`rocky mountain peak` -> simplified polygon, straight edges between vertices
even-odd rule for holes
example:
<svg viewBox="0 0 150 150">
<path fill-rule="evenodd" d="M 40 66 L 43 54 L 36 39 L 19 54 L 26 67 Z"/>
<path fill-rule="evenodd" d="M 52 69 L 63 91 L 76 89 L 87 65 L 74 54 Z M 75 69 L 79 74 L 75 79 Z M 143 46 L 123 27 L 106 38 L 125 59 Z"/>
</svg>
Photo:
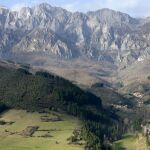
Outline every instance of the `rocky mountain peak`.
<svg viewBox="0 0 150 150">
<path fill-rule="evenodd" d="M 48 10 L 53 8 L 50 4 L 46 3 L 42 3 L 36 6 L 37 7 L 47 10 L 46 9 Z"/>
<path fill-rule="evenodd" d="M 9 11 L 10 10 L 3 6 L 0 6 L 0 15 L 4 15 L 8 13 Z"/>
<path fill-rule="evenodd" d="M 123 24 L 121 23 L 128 24 L 133 24 L 137 23 L 137 20 L 136 19 L 131 17 L 127 14 L 120 12 L 116 11 L 106 8 L 102 9 L 101 9 L 94 12 L 89 12 L 86 14 L 92 18 L 96 18 L 100 23 L 108 23 L 109 25 L 118 24 Z"/>
<path fill-rule="evenodd" d="M 33 12 L 31 8 L 27 7 L 23 7 L 22 10 L 21 8 L 19 12 L 18 10 L 18 16 L 21 18 L 25 18 L 23 19 L 31 17 Z"/>
<path fill-rule="evenodd" d="M 116 63 L 121 62 L 127 64 L 131 63 L 137 60 L 144 53 L 148 53 L 149 50 L 150 34 L 149 30 L 143 30 L 148 29 L 150 25 L 148 19 L 141 19 L 133 18 L 127 14 L 116 11 L 109 9 L 103 9 L 96 11 L 85 13 L 76 12 L 74 13 L 68 12 L 67 10 L 57 7 L 53 7 L 47 3 L 43 3 L 39 5 L 32 8 L 23 8 L 19 11 L 15 12 L 5 9 L 1 8 L 0 11 L 0 28 L 1 32 L 0 51 L 4 53 L 9 52 L 17 53 L 18 51 L 29 52 L 35 52 L 40 51 L 44 53 L 53 54 L 60 57 L 65 58 L 76 58 L 80 56 L 88 57 L 89 59 L 93 59 L 96 61 L 106 61 Z"/>
</svg>

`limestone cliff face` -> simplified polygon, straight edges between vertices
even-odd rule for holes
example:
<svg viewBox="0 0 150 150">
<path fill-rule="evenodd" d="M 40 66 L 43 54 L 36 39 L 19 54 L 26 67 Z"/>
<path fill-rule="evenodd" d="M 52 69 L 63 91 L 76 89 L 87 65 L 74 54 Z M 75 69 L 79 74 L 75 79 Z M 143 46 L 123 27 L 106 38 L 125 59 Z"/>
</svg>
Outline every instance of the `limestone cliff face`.
<svg viewBox="0 0 150 150">
<path fill-rule="evenodd" d="M 2 55 L 6 53 L 29 52 L 41 52 L 55 55 L 60 57 L 69 59 L 78 57 L 82 56 L 99 61 L 106 61 L 116 63 L 120 63 L 129 64 L 142 58 L 149 57 L 150 51 L 150 18 L 140 19 L 133 18 L 126 14 L 108 9 L 104 9 L 93 12 L 89 12 L 85 14 L 77 12 L 73 13 L 67 11 L 61 8 L 51 6 L 45 3 L 44 3 L 32 8 L 22 8 L 19 12 L 11 11 L 5 8 L 0 8 L 0 54 Z"/>
</svg>

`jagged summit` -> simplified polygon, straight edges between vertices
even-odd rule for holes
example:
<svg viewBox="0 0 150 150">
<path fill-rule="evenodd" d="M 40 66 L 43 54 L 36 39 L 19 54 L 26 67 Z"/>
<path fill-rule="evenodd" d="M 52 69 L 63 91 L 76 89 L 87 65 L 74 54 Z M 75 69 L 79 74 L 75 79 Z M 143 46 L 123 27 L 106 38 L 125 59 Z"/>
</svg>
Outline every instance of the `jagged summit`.
<svg viewBox="0 0 150 150">
<path fill-rule="evenodd" d="M 96 61 L 106 61 L 116 63 L 121 63 L 125 65 L 129 64 L 135 61 L 140 57 L 145 57 L 146 53 L 148 58 L 149 48 L 150 50 L 149 44 L 150 34 L 149 30 L 145 33 L 144 26 L 148 29 L 150 20 L 146 18 L 147 19 L 142 19 L 132 18 L 127 14 L 119 12 L 109 9 L 105 8 L 100 10 L 86 13 L 82 13 L 78 12 L 72 13 L 64 9 L 57 7 L 53 7 L 47 3 L 43 3 L 38 5 L 31 8 L 25 7 L 16 12 L 10 11 L 1 11 L 0 25 L 1 37 L 0 46 L 0 50 L 1 54 L 11 53 L 26 52 L 39 52 L 46 53 L 50 55 L 53 54 L 60 57 L 69 59 L 78 57 L 83 56 Z"/>
</svg>

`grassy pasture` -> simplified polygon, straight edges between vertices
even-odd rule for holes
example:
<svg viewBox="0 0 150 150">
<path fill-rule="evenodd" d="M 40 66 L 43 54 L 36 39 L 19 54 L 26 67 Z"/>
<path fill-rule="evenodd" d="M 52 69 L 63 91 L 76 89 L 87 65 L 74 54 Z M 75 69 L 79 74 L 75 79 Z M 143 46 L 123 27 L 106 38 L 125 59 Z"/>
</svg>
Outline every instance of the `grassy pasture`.
<svg viewBox="0 0 150 150">
<path fill-rule="evenodd" d="M 41 121 L 41 117 L 47 115 L 45 116 L 51 117 L 55 117 L 55 115 L 51 113 L 35 113 L 37 112 L 31 113 L 27 112 L 23 110 L 16 110 L 12 109 L 2 114 L 0 120 L 11 121 L 12 121 L 16 122 L 11 125 L 0 125 L 0 149 L 3 150 L 55 150 L 82 150 L 83 146 L 68 144 L 67 138 L 69 138 L 72 134 L 72 133 L 76 128 L 80 128 L 80 121 L 75 118 L 74 117 L 63 114 L 57 114 L 61 117 L 62 121 L 50 122 L 43 122 Z M 39 126 L 39 130 L 35 132 L 32 137 L 24 137 L 18 134 L 19 133 L 28 127 L 29 126 Z M 41 136 L 46 135 L 44 134 L 52 136 L 50 137 L 39 137 Z M 12 135 L 10 134 L 13 133 Z"/>
<path fill-rule="evenodd" d="M 123 139 L 120 140 L 114 143 L 117 145 L 119 145 L 120 149 L 119 150 L 150 150 L 150 146 L 149 148 L 146 143 L 146 139 L 140 134 L 137 136 L 132 134 L 128 134 L 124 136 Z M 119 149 L 115 149 L 117 150 Z"/>
</svg>

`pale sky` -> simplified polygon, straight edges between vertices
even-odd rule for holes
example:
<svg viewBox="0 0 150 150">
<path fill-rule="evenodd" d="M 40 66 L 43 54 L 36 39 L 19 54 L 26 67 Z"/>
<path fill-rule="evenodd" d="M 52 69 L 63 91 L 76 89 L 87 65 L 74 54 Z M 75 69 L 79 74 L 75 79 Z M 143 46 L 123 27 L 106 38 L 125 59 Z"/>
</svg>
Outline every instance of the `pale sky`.
<svg viewBox="0 0 150 150">
<path fill-rule="evenodd" d="M 133 17 L 146 17 L 150 16 L 150 0 L 0 0 L 0 5 L 5 6 L 11 9 L 16 10 L 22 7 L 27 6 L 33 6 L 44 2 L 48 3 L 53 6 L 57 6 L 62 7 L 68 10 L 73 12 L 76 11 L 84 12 L 96 10 L 104 8 L 108 8 L 119 11 L 124 12 L 129 14 Z"/>
</svg>

